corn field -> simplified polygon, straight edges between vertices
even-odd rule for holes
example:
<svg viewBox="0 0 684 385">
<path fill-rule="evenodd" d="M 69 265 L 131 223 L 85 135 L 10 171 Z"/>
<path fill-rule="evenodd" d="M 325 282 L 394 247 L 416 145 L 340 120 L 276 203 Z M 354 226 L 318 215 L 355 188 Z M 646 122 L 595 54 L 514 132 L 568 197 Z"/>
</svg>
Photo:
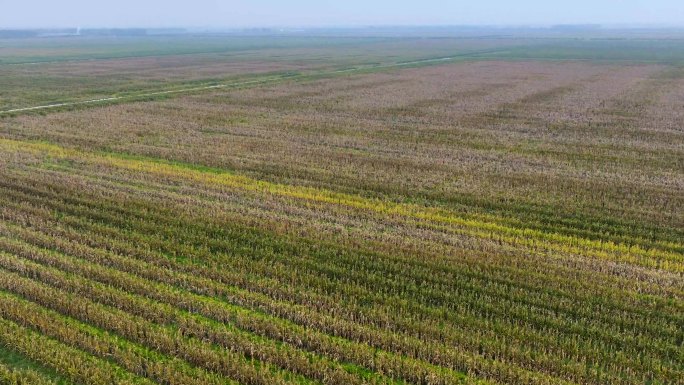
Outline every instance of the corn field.
<svg viewBox="0 0 684 385">
<path fill-rule="evenodd" d="M 168 98 L 0 118 L 0 384 L 178 384 L 394 384 L 502 384 L 569 385 L 684 384 L 684 69 L 675 65 L 478 60 L 199 93 Z M 213 75 L 224 67 L 208 66 L 205 58 L 194 65 Z M 46 68 L 61 72 L 65 63 Z"/>
</svg>

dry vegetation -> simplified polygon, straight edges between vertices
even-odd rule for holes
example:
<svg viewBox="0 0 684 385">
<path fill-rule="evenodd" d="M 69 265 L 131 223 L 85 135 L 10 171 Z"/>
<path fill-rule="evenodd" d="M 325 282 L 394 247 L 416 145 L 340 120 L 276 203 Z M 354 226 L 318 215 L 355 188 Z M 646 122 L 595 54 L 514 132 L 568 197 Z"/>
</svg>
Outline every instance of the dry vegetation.
<svg viewBox="0 0 684 385">
<path fill-rule="evenodd" d="M 90 384 L 475 384 L 681 384 L 684 373 L 684 112 L 684 71 L 677 66 L 659 65 L 482 61 L 425 67 L 185 96 L 173 99 L 1 119 L 0 129 L 0 343 L 36 366 L 15 368 L 0 359 L 0 380 L 11 384 L 60 382 Z"/>
<path fill-rule="evenodd" d="M 331 70 L 369 64 L 392 63 L 447 56 L 496 51 L 521 42 L 512 40 L 484 39 L 393 39 L 371 38 L 243 38 L 179 37 L 174 39 L 162 38 L 136 39 L 97 39 L 80 43 L 67 38 L 63 42 L 42 39 L 25 41 L 0 40 L 0 111 L 37 105 L 105 97 L 115 94 L 161 90 L 214 82 L 225 82 L 239 78 L 287 72 L 309 72 L 315 70 Z"/>
<path fill-rule="evenodd" d="M 566 209 L 568 216 L 580 206 L 583 214 L 609 215 L 677 228 L 682 225 L 682 167 L 681 117 L 676 94 L 682 92 L 684 74 L 667 67 L 487 62 L 477 62 L 337 79 L 186 97 L 163 102 L 129 104 L 77 112 L 56 113 L 47 117 L 25 116 L 7 123 L 5 131 L 23 139 L 41 139 L 83 149 L 127 153 L 238 170 L 258 178 L 363 193 L 378 193 L 396 199 L 426 199 L 449 206 L 464 200 L 479 200 L 488 207 L 495 201 Z"/>
</svg>

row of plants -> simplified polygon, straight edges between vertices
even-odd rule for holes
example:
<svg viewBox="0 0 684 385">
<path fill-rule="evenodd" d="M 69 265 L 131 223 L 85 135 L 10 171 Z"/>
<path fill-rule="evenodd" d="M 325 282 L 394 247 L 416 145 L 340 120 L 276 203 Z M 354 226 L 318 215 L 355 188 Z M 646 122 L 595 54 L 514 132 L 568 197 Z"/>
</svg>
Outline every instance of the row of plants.
<svg viewBox="0 0 684 385">
<path fill-rule="evenodd" d="M 63 217 L 63 219 L 64 219 L 64 218 Z M 111 234 L 110 233 L 110 235 L 111 235 Z"/>
</svg>

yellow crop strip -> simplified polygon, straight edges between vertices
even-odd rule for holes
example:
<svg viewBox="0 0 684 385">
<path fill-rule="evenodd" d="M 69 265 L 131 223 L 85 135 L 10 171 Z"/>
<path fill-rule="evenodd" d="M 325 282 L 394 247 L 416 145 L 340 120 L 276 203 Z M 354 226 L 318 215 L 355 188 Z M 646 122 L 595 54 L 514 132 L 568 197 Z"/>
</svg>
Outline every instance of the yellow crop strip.
<svg viewBox="0 0 684 385">
<path fill-rule="evenodd" d="M 655 249 L 648 249 L 635 245 L 622 244 L 530 229 L 516 228 L 485 220 L 464 218 L 444 209 L 427 207 L 414 204 L 390 202 L 318 188 L 287 185 L 258 180 L 242 175 L 226 172 L 217 173 L 198 170 L 179 165 L 140 159 L 130 159 L 112 154 L 95 153 L 66 148 L 47 143 L 29 142 L 6 139 L 0 139 L 0 145 L 3 149 L 45 155 L 53 158 L 80 160 L 90 163 L 173 178 L 180 178 L 201 183 L 219 185 L 241 190 L 298 199 L 325 204 L 340 205 L 390 216 L 400 216 L 448 227 L 455 233 L 487 239 L 494 238 L 510 244 L 522 246 L 532 249 L 539 249 L 586 256 L 680 273 L 684 272 L 684 255 L 678 253 Z"/>
</svg>

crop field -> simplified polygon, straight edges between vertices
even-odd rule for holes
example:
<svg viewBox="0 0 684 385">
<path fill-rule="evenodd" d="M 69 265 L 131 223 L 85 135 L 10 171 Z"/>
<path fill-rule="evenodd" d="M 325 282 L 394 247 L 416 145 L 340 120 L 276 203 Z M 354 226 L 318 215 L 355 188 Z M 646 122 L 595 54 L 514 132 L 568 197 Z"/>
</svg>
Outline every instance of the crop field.
<svg viewBox="0 0 684 385">
<path fill-rule="evenodd" d="M 412 384 L 435 385 L 460 384 L 684 384 L 684 41 L 671 38 L 652 42 L 514 38 L 454 39 L 341 38 L 332 45 L 326 38 L 286 39 L 275 43 L 254 38 L 189 38 L 174 45 L 160 37 L 116 41 L 98 40 L 77 44 L 64 39 L 2 41 L 0 63 L 0 110 L 215 83 L 268 78 L 241 85 L 0 114 L 0 384 L 178 384 Z"/>
<path fill-rule="evenodd" d="M 521 44 L 518 40 L 409 38 L 395 39 L 371 38 L 242 38 L 181 37 L 177 38 L 119 39 L 88 39 L 84 40 L 62 39 L 8 40 L 0 40 L 0 110 L 5 110 L 68 101 L 108 97 L 112 95 L 132 95 L 149 92 L 221 83 L 268 78 L 279 75 L 311 76 L 322 72 L 332 72 L 367 65 L 383 65 L 454 56 L 463 59 L 473 55 L 490 54 Z"/>
</svg>

